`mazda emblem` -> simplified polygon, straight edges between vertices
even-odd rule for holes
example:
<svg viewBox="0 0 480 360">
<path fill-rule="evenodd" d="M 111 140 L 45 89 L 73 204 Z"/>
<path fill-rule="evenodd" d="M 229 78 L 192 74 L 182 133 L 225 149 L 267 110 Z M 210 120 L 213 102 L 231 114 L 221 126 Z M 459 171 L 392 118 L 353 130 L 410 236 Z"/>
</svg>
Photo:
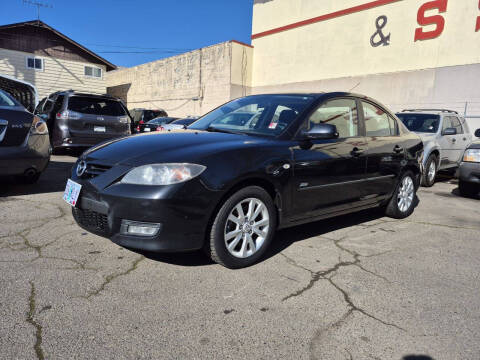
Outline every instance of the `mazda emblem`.
<svg viewBox="0 0 480 360">
<path fill-rule="evenodd" d="M 85 161 L 81 160 L 77 166 L 76 171 L 77 176 L 80 177 L 85 173 L 87 167 L 87 163 Z"/>
</svg>

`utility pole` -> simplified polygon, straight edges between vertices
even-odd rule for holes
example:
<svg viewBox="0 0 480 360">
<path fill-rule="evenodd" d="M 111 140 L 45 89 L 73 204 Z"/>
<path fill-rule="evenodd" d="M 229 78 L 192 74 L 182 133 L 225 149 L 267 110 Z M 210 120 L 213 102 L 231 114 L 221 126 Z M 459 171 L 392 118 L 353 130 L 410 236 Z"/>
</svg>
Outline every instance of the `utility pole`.
<svg viewBox="0 0 480 360">
<path fill-rule="evenodd" d="M 23 3 L 27 5 L 32 5 L 37 7 L 37 18 L 39 22 L 40 20 L 40 9 L 41 7 L 48 8 L 53 8 L 53 5 L 42 3 L 37 1 L 27 0 L 23 0 Z"/>
</svg>

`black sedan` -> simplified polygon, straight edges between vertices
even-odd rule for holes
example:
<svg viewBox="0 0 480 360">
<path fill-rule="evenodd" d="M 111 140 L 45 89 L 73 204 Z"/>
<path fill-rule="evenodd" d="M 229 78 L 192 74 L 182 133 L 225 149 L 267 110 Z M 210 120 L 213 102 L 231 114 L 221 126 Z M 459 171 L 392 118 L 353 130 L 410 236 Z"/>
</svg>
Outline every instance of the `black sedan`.
<svg viewBox="0 0 480 360">
<path fill-rule="evenodd" d="M 473 197 L 480 193 L 480 139 L 472 143 L 466 150 L 458 169 L 459 189 L 461 195 L 468 197 Z M 477 129 L 475 133 L 476 138 L 480 138 L 480 129 Z"/>
<path fill-rule="evenodd" d="M 251 265 L 260 259 L 271 243 L 278 229 L 374 207 L 383 207 L 387 215 L 396 218 L 405 218 L 414 211 L 423 155 L 423 146 L 420 138 L 406 129 L 396 116 L 379 103 L 367 97 L 346 93 L 255 95 L 234 100 L 205 115 L 184 131 L 142 134 L 105 143 L 84 153 L 73 168 L 64 198 L 73 206 L 73 217 L 82 228 L 110 239 L 121 246 L 152 251 L 188 251 L 204 248 L 214 261 L 231 268 L 239 268 Z M 243 128 L 222 122 L 227 113 L 254 112 L 257 120 L 245 122 Z"/>
<path fill-rule="evenodd" d="M 159 131 L 163 131 L 163 125 L 169 124 L 178 119 L 179 118 L 169 117 L 159 117 L 142 124 L 138 124 L 136 131 L 138 133 L 151 132 Z"/>
<path fill-rule="evenodd" d="M 5 177 L 16 176 L 22 181 L 28 183 L 33 183 L 37 181 L 49 162 L 51 152 L 47 124 L 41 119 L 30 112 L 6 91 L 0 90 L 0 176 Z"/>
</svg>

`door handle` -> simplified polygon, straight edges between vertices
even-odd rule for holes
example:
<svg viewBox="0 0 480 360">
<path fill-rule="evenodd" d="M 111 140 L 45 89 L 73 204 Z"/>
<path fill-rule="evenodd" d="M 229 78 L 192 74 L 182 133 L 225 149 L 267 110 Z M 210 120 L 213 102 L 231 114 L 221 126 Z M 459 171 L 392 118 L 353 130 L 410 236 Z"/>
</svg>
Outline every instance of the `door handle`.
<svg viewBox="0 0 480 360">
<path fill-rule="evenodd" d="M 354 147 L 351 152 L 352 156 L 358 157 L 359 156 L 362 154 L 363 154 L 364 150 L 357 147 Z"/>
<path fill-rule="evenodd" d="M 403 151 L 404 149 L 398 145 L 396 145 L 393 150 L 395 153 L 399 153 Z"/>
<path fill-rule="evenodd" d="M 463 141 L 466 141 L 468 139 L 465 137 L 464 136 Z"/>
<path fill-rule="evenodd" d="M 456 141 L 455 137 L 454 139 L 453 137 L 452 142 L 455 143 Z"/>
</svg>

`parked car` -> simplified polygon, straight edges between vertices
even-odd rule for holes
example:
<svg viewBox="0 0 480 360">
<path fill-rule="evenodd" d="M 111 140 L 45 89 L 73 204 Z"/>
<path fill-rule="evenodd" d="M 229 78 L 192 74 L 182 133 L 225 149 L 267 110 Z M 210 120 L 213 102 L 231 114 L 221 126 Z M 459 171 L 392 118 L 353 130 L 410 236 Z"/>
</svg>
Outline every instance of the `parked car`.
<svg viewBox="0 0 480 360">
<path fill-rule="evenodd" d="M 472 141 L 472 135 L 466 122 L 457 112 L 449 110 L 435 109 L 416 109 L 412 110 L 404 110 L 400 113 L 396 114 L 402 121 L 409 130 L 415 132 L 421 137 L 424 144 L 425 153 L 423 166 L 425 170 L 422 178 L 421 185 L 428 187 L 433 186 L 437 174 L 439 170 L 456 170 L 466 149 Z"/>
<path fill-rule="evenodd" d="M 139 124 L 137 127 L 137 133 L 151 132 L 156 131 L 162 131 L 164 130 L 163 126 L 172 122 L 178 119 L 179 118 L 169 117 L 158 117 L 143 124 Z"/>
<path fill-rule="evenodd" d="M 137 131 L 138 126 L 158 117 L 169 117 L 166 111 L 162 109 L 153 110 L 136 108 L 129 111 L 132 118 L 132 133 L 138 132 Z"/>
<path fill-rule="evenodd" d="M 36 113 L 47 122 L 50 133 L 51 142 L 54 149 L 65 148 L 87 148 L 106 140 L 131 134 L 131 120 L 128 111 L 124 105 L 120 100 L 108 95 L 100 95 L 80 93 L 72 91 L 63 91 L 52 94 L 44 101 L 40 101 L 41 108 L 37 106 Z"/>
<path fill-rule="evenodd" d="M 90 149 L 81 156 L 73 168 L 65 193 L 65 199 L 71 204 L 74 218 L 82 228 L 110 239 L 121 246 L 152 251 L 185 251 L 204 248 L 214 261 L 231 268 L 250 266 L 262 257 L 272 241 L 276 230 L 373 207 L 383 207 L 387 216 L 404 219 L 414 211 L 421 170 L 423 147 L 421 139 L 407 129 L 395 115 L 373 99 L 348 93 L 308 94 L 254 95 L 231 101 L 200 118 L 185 131 L 148 134 L 115 140 Z M 254 112 L 259 117 L 254 128 L 247 121 L 243 128 L 223 122 L 227 114 Z M 365 113 L 371 118 L 365 127 Z M 277 116 L 276 127 L 270 126 Z"/>
<path fill-rule="evenodd" d="M 459 179 L 459 190 L 462 196 L 471 197 L 477 195 L 480 191 L 480 140 L 476 140 L 466 149 L 459 167 L 457 176 Z M 475 135 L 478 139 L 480 136 L 480 129 L 475 130 Z"/>
<path fill-rule="evenodd" d="M 186 129 L 186 128 L 197 120 L 198 120 L 198 117 L 189 117 L 187 118 L 174 120 L 171 123 L 162 125 L 162 127 L 161 131 L 168 131 Z"/>
<path fill-rule="evenodd" d="M 47 124 L 40 118 L 34 115 L 26 109 L 23 105 L 7 92 L 0 88 L 0 176 L 17 176 L 22 182 L 29 183 L 35 183 L 38 179 L 49 163 L 51 150 L 50 145 Z"/>
</svg>

